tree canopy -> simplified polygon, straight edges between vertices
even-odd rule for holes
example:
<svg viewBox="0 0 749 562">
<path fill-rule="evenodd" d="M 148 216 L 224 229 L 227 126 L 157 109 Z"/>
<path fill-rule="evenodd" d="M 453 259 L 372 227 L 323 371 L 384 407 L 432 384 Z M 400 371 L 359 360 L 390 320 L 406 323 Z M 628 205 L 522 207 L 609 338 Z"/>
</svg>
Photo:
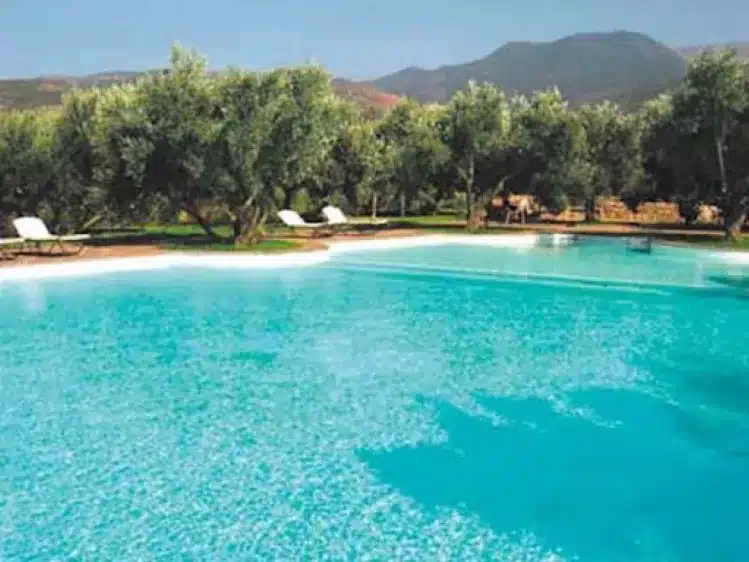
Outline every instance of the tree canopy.
<svg viewBox="0 0 749 562">
<path fill-rule="evenodd" d="M 57 229 L 87 228 L 97 224 L 133 224 L 187 213 L 211 235 L 215 221 L 231 223 L 237 243 L 258 241 L 268 220 L 282 207 L 314 213 L 330 202 L 353 214 L 424 213 L 460 201 L 460 212 L 472 222 L 495 196 L 532 195 L 547 211 L 558 212 L 572 204 L 585 206 L 587 219 L 596 219 L 596 200 L 602 196 L 618 196 L 633 208 L 645 201 L 677 202 L 686 222 L 691 222 L 698 204 L 714 205 L 721 211 L 727 238 L 739 236 L 749 211 L 749 64 L 728 51 L 707 52 L 692 60 L 684 80 L 673 92 L 646 103 L 637 113 L 628 113 L 609 102 L 571 108 L 556 89 L 513 98 L 492 84 L 474 83 L 455 93 L 445 106 L 426 106 L 405 98 L 383 116 L 373 116 L 334 94 L 329 74 L 315 66 L 256 72 L 235 69 L 211 74 L 202 55 L 175 46 L 168 72 L 146 76 L 128 85 L 68 92 L 58 110 L 0 111 L 0 224 L 22 214 L 39 214 Z"/>
</svg>

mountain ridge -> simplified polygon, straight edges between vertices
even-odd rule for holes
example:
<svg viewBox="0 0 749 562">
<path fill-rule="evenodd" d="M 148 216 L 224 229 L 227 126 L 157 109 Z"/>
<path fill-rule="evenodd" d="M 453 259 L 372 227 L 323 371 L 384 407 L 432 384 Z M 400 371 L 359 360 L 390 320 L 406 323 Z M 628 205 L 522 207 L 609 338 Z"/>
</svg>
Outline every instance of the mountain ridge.
<svg viewBox="0 0 749 562">
<path fill-rule="evenodd" d="M 683 77 L 688 59 L 704 51 L 722 47 L 735 48 L 740 55 L 749 59 L 749 42 L 735 42 L 722 45 L 700 45 L 670 47 L 644 34 L 623 30 L 578 33 L 546 42 L 516 41 L 505 43 L 484 57 L 463 63 L 447 64 L 432 69 L 410 66 L 373 80 L 357 81 L 340 78 L 333 78 L 333 89 L 343 97 L 359 104 L 369 113 L 378 114 L 390 108 L 404 95 L 426 103 L 445 103 L 455 91 L 465 86 L 470 79 L 495 83 L 511 93 L 529 93 L 556 85 L 574 106 L 608 99 L 628 108 L 637 107 L 640 103 L 676 86 Z M 21 108 L 60 104 L 63 93 L 74 87 L 106 86 L 131 81 L 150 71 L 119 70 L 102 72 L 81 76 L 60 76 L 50 75 L 24 79 L 0 79 L 0 107 Z"/>
<path fill-rule="evenodd" d="M 119 71 L 103 72 L 80 76 L 49 75 L 23 79 L 0 79 L 0 108 L 11 108 L 18 109 L 60 105 L 65 92 L 75 88 L 103 87 L 135 81 L 140 77 L 150 73 L 163 71 L 157 69 L 149 71 Z M 334 91 L 340 96 L 361 106 L 366 113 L 373 115 L 380 114 L 393 106 L 398 101 L 399 96 L 379 91 L 372 84 L 360 83 L 334 77 L 332 84 Z"/>
<path fill-rule="evenodd" d="M 681 80 L 686 69 L 686 58 L 674 50 L 644 34 L 621 30 L 609 32 L 584 32 L 545 42 L 509 42 L 481 58 L 461 64 L 443 65 L 432 70 L 416 67 L 411 67 L 370 81 L 376 88 L 412 97 L 421 101 L 443 103 L 456 91 L 472 80 L 495 83 L 511 93 L 529 94 L 534 91 L 556 86 L 573 103 L 595 102 L 607 99 L 629 105 L 673 87 Z"/>
</svg>

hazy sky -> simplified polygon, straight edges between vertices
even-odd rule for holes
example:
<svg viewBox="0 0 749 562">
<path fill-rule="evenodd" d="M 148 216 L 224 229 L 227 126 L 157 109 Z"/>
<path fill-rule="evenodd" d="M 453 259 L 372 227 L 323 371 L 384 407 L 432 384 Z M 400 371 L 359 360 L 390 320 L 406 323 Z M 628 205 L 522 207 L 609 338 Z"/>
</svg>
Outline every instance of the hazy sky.
<svg viewBox="0 0 749 562">
<path fill-rule="evenodd" d="M 82 74 L 108 70 L 143 69 L 166 65 L 170 46 L 175 40 L 208 56 L 212 68 L 230 65 L 265 68 L 315 59 L 337 75 L 355 78 L 375 77 L 411 65 L 430 67 L 480 58 L 509 40 L 552 40 L 575 32 L 623 29 L 643 32 L 671 45 L 749 40 L 749 0 L 512 0 L 265 0 L 0 0 L 0 77 L 22 77 L 49 74 Z"/>
</svg>

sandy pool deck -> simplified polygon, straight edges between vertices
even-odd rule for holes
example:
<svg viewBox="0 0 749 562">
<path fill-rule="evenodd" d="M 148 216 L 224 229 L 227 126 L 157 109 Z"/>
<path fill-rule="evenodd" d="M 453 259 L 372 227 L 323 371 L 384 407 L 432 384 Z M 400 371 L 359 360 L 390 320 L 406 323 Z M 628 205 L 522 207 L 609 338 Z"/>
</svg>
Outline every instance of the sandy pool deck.
<svg viewBox="0 0 749 562">
<path fill-rule="evenodd" d="M 538 236 L 534 234 L 504 234 L 479 236 L 452 234 L 427 234 L 422 229 L 385 231 L 374 235 L 339 235 L 322 238 L 292 239 L 300 245 L 294 250 L 268 253 L 203 251 L 169 250 L 150 244 L 127 245 L 119 244 L 85 246 L 80 253 L 52 254 L 20 254 L 11 259 L 0 260 L 0 281 L 23 281 L 29 279 L 64 277 L 131 271 L 146 271 L 180 266 L 226 268 L 276 268 L 310 266 L 328 261 L 333 253 L 359 250 L 421 246 L 448 243 L 485 244 L 503 246 L 531 246 L 537 244 Z"/>
</svg>

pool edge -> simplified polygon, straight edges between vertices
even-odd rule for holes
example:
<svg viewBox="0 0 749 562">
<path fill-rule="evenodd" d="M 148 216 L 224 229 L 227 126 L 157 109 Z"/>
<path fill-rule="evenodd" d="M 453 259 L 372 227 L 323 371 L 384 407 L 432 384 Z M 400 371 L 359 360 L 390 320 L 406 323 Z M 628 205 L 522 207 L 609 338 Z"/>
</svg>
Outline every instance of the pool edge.
<svg viewBox="0 0 749 562">
<path fill-rule="evenodd" d="M 510 247 L 532 247 L 538 245 L 541 237 L 535 233 L 527 234 L 468 235 L 448 234 L 436 234 L 398 238 L 357 240 L 347 241 L 338 241 L 330 243 L 328 247 L 331 254 L 342 253 L 350 251 L 358 251 L 431 246 L 436 245 L 453 244 L 479 246 Z"/>
<path fill-rule="evenodd" d="M 180 266 L 241 269 L 246 268 L 265 268 L 269 269 L 313 266 L 327 262 L 333 253 L 344 251 L 409 247 L 455 243 L 507 246 L 511 245 L 532 246 L 538 241 L 538 235 L 489 235 L 480 237 L 467 235 L 430 235 L 372 240 L 374 239 L 331 242 L 325 250 L 291 252 L 273 255 L 261 254 L 234 254 L 230 255 L 206 252 L 200 253 L 174 253 L 137 257 L 84 259 L 72 262 L 45 264 L 25 265 L 0 269 L 0 281 L 21 281 L 29 279 L 58 278 L 135 271 L 148 271 Z"/>
<path fill-rule="evenodd" d="M 448 244 L 499 247 L 530 248 L 539 245 L 543 236 L 538 233 L 518 234 L 490 234 L 477 236 L 468 234 L 432 234 L 399 238 L 393 238 L 333 241 L 323 250 L 291 252 L 273 255 L 263 254 L 234 254 L 230 255 L 206 252 L 198 253 L 167 253 L 149 256 L 118 258 L 100 258 L 61 263 L 28 265 L 0 268 L 0 282 L 69 277 L 136 271 L 149 271 L 182 266 L 237 269 L 277 269 L 295 267 L 308 267 L 325 263 L 335 254 L 357 251 L 419 247 Z M 702 249 L 718 259 L 734 263 L 749 264 L 749 252 L 724 252 Z"/>
<path fill-rule="evenodd" d="M 113 258 L 101 258 L 54 264 L 43 264 L 13 267 L 0 269 L 0 284 L 4 281 L 22 281 L 32 279 L 57 278 L 137 271 L 150 271 L 182 266 L 240 269 L 251 268 L 268 269 L 311 266 L 323 263 L 329 259 L 329 251 L 323 250 L 270 255 L 252 254 L 231 255 L 204 253 L 172 253 L 141 257 Z"/>
</svg>

